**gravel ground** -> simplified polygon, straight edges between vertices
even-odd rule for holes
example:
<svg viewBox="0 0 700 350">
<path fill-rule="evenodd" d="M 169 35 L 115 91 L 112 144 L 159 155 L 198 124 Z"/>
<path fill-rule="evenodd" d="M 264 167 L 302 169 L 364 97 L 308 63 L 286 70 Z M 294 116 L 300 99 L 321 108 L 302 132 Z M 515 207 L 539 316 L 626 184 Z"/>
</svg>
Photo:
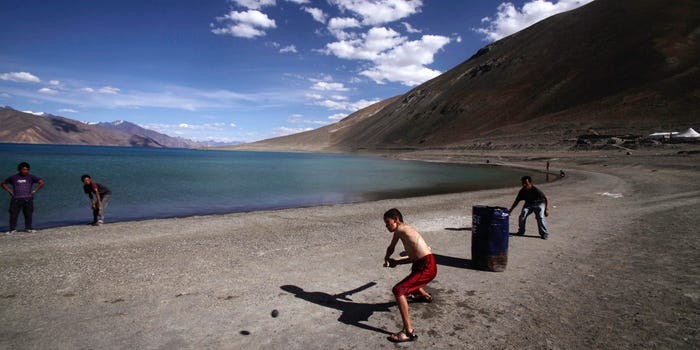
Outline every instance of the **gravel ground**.
<svg viewBox="0 0 700 350">
<path fill-rule="evenodd" d="M 355 204 L 235 214 L 106 224 L 100 227 L 70 226 L 0 237 L 0 349 L 210 349 L 356 349 L 410 347 L 482 349 L 639 349 L 694 349 L 700 347 L 700 260 L 698 255 L 700 218 L 700 155 L 666 150 L 639 152 L 630 155 L 614 151 L 586 152 L 543 152 L 534 157 L 523 152 L 478 153 L 450 152 L 418 152 L 393 155 L 404 158 L 458 162 L 477 162 L 521 167 L 550 198 L 550 239 L 542 241 L 536 233 L 535 217 L 529 218 L 527 236 L 510 236 L 507 270 L 499 273 L 470 269 L 471 207 L 478 204 L 509 207 L 518 191 L 519 178 L 511 188 Z M 411 304 L 410 310 L 419 339 L 412 345 L 393 345 L 385 337 L 401 328 L 401 320 L 389 288 L 409 272 L 406 265 L 392 269 L 382 268 L 383 255 L 390 238 L 382 223 L 381 214 L 393 206 L 401 209 L 406 221 L 422 233 L 438 258 L 438 276 L 427 288 L 436 300 L 431 304 Z M 544 175 L 530 169 L 543 169 L 547 159 L 555 171 L 566 170 L 566 178 L 546 184 Z M 516 231 L 516 217 L 510 219 L 511 232 Z"/>
</svg>

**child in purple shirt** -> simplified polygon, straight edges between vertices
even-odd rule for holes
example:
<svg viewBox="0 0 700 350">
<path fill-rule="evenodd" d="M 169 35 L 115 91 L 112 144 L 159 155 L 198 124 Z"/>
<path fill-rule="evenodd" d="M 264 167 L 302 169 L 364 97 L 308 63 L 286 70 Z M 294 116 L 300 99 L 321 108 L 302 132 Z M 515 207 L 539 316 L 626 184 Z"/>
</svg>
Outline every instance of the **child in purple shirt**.
<svg viewBox="0 0 700 350">
<path fill-rule="evenodd" d="M 7 178 L 1 185 L 4 190 L 11 195 L 10 210 L 10 216 L 9 229 L 6 234 L 11 234 L 16 232 L 18 217 L 21 210 L 23 212 L 26 232 L 35 232 L 32 226 L 33 198 L 36 193 L 44 184 L 43 180 L 29 173 L 30 166 L 27 162 L 22 162 L 17 166 L 18 173 Z M 34 184 L 38 185 L 34 188 Z"/>
</svg>

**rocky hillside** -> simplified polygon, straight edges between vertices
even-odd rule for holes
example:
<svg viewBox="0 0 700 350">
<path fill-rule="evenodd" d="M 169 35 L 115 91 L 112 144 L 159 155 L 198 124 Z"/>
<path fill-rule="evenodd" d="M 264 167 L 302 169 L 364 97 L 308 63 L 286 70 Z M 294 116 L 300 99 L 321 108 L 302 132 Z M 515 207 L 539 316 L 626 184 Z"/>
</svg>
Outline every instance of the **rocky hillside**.
<svg viewBox="0 0 700 350">
<path fill-rule="evenodd" d="M 117 126 L 113 125 L 109 127 L 97 124 L 89 124 L 66 118 L 49 114 L 37 115 L 18 111 L 8 107 L 0 107 L 0 142 L 15 143 L 63 144 L 101 145 L 116 146 L 147 147 L 198 147 L 197 143 L 172 137 L 141 128 L 133 124 L 129 129 L 121 129 Z"/>
<path fill-rule="evenodd" d="M 515 34 L 484 47 L 462 64 L 400 96 L 389 99 L 357 112 L 338 123 L 308 132 L 246 145 L 246 149 L 270 149 L 336 151 L 462 147 L 487 144 L 516 146 L 557 144 L 580 134 L 593 133 L 630 134 L 700 126 L 700 2 L 693 0 L 597 0 L 578 9 L 551 17 Z"/>
</svg>

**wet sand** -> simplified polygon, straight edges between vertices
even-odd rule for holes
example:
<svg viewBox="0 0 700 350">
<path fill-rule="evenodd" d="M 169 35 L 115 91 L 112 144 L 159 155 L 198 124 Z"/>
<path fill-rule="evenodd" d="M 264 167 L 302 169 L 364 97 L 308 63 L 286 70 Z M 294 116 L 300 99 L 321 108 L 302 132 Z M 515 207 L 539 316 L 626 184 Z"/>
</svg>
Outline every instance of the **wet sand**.
<svg viewBox="0 0 700 350">
<path fill-rule="evenodd" d="M 409 266 L 382 268 L 382 258 L 390 237 L 380 218 L 384 210 L 398 206 L 407 221 L 424 235 L 439 260 L 438 276 L 427 288 L 436 300 L 431 304 L 411 304 L 411 314 L 419 339 L 412 345 L 423 348 L 516 349 L 632 348 L 689 349 L 700 347 L 700 261 L 697 229 L 700 225 L 700 154 L 678 154 L 677 149 L 624 153 L 616 151 L 584 152 L 420 152 L 396 154 L 399 158 L 474 163 L 523 167 L 523 173 L 536 174 L 549 159 L 552 171 L 566 170 L 567 178 L 547 184 L 542 173 L 533 178 L 550 199 L 550 239 L 542 241 L 537 234 L 534 216 L 529 219 L 526 237 L 510 236 L 508 268 L 500 273 L 470 269 L 471 207 L 478 204 L 510 207 L 519 186 L 516 178 L 512 188 L 323 207 L 108 224 L 100 227 L 73 226 L 0 237 L 0 348 L 27 349 L 34 348 L 87 349 L 97 348 L 190 349 L 214 348 L 231 349 L 357 349 L 396 348 L 385 337 L 401 328 L 401 320 L 389 288 L 408 273 Z M 516 231 L 516 217 L 510 219 L 511 232 Z"/>
</svg>

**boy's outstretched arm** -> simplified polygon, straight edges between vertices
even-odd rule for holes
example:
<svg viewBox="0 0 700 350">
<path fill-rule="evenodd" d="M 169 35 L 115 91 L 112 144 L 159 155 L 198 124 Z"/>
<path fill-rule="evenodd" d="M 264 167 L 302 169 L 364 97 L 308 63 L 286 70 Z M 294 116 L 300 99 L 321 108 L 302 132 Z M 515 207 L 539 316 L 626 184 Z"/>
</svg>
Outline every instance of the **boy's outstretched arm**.
<svg viewBox="0 0 700 350">
<path fill-rule="evenodd" d="M 508 210 L 509 213 L 513 211 L 513 210 L 518 204 L 520 200 L 516 196 L 516 198 L 511 206 Z"/>
<path fill-rule="evenodd" d="M 399 238 L 397 234 L 398 233 L 394 233 L 391 241 L 389 245 L 386 250 L 386 253 L 384 259 L 385 264 L 389 264 L 390 256 L 394 253 L 395 247 L 397 243 Z"/>
</svg>

